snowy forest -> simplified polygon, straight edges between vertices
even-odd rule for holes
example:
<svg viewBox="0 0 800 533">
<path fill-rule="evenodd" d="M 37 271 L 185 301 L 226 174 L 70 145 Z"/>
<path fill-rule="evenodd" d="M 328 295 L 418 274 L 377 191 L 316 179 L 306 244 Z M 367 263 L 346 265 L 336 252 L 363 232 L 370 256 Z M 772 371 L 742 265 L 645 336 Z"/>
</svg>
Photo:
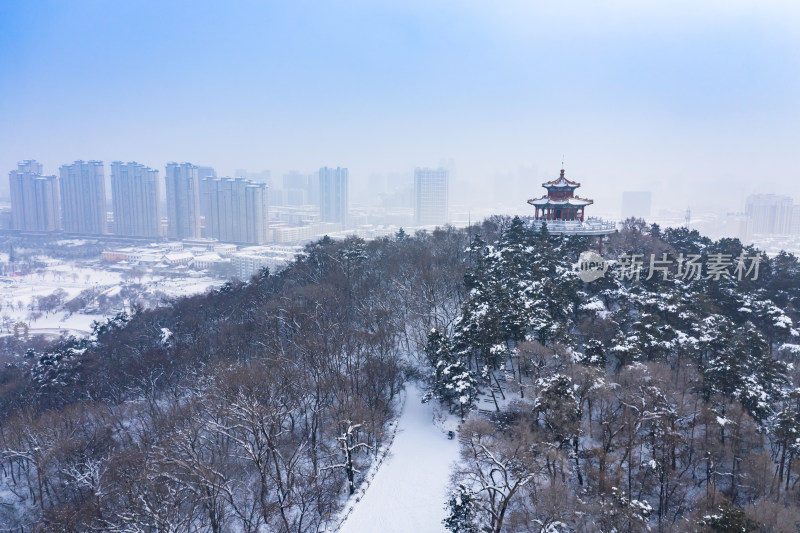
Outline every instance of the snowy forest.
<svg viewBox="0 0 800 533">
<path fill-rule="evenodd" d="M 580 253 L 597 248 L 596 239 L 550 235 L 545 227 L 534 232 L 519 218 L 493 217 L 478 225 L 366 241 L 356 238 L 315 241 L 285 270 L 261 273 L 247 282 L 234 281 L 204 295 L 178 299 L 153 309 L 135 308 L 94 326 L 92 335 L 8 355 L 0 372 L 0 530 L 84 532 L 317 532 L 335 526 L 335 517 L 362 482 L 399 411 L 404 385 L 415 380 L 427 391 L 424 397 L 457 419 L 460 460 L 453 466 L 451 494 L 441 502 L 448 516 L 438 527 L 454 532 L 797 532 L 800 524 L 800 340 L 797 329 L 800 303 L 800 263 L 789 253 L 770 258 L 732 238 L 712 241 L 686 228 L 663 229 L 632 218 L 603 243 L 610 267 L 602 278 L 584 283 L 576 270 Z M 742 255 L 761 257 L 758 279 L 623 276 L 615 259 L 625 254 Z"/>
</svg>

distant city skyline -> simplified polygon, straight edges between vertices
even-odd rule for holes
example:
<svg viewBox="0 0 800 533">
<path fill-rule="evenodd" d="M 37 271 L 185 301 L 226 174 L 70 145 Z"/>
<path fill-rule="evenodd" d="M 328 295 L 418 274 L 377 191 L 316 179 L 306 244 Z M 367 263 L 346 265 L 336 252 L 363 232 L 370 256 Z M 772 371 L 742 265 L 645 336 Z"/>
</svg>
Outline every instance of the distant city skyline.
<svg viewBox="0 0 800 533">
<path fill-rule="evenodd" d="M 745 237 L 750 237 L 754 235 L 783 235 L 800 234 L 800 206 L 795 205 L 792 197 L 772 194 L 757 194 L 748 196 L 744 212 L 747 224 Z"/>
<path fill-rule="evenodd" d="M 705 213 L 716 213 L 721 216 L 725 213 L 744 210 L 748 198 L 754 194 L 768 194 L 793 197 L 786 194 L 779 194 L 780 187 L 767 192 L 761 187 L 739 190 L 741 199 L 732 203 L 722 202 L 719 194 L 701 198 L 699 194 L 694 195 L 685 205 L 666 205 L 662 197 L 663 186 L 657 186 L 654 191 L 616 191 L 602 187 L 590 170 L 587 182 L 593 197 L 602 199 L 594 212 L 598 216 L 616 219 L 626 219 L 626 194 L 650 194 L 650 217 L 658 218 L 684 212 L 687 207 L 694 209 L 696 214 Z M 197 168 L 198 186 L 203 177 L 243 177 L 268 185 L 269 206 L 300 206 L 304 204 L 313 204 L 319 206 L 319 172 L 298 171 L 298 167 L 285 172 L 282 179 L 275 181 L 271 179 L 272 170 L 266 169 L 255 171 L 238 168 L 232 173 L 217 172 L 214 166 L 191 165 Z M 458 205 L 459 209 L 488 213 L 495 207 L 498 214 L 517 214 L 525 216 L 534 214 L 525 204 L 525 200 L 538 188 L 542 178 L 532 177 L 540 174 L 536 167 L 520 166 L 517 171 L 501 174 L 498 190 L 488 193 L 485 199 L 472 208 L 464 200 L 466 181 L 455 180 L 455 198 L 451 197 L 448 204 Z M 364 205 L 379 205 L 383 193 L 377 193 L 373 182 L 376 176 L 391 177 L 393 187 L 407 190 L 409 195 L 408 207 L 414 208 L 413 192 L 416 167 L 399 172 L 392 171 L 352 177 L 348 169 L 348 199 L 353 193 L 353 187 L 362 188 L 356 192 Z M 105 176 L 106 201 L 109 207 L 114 200 L 109 186 L 110 178 Z M 164 179 L 160 179 L 160 205 L 166 205 Z M 440 159 L 440 165 L 445 164 L 454 168 L 454 158 Z M 297 179 L 308 180 L 304 188 L 296 188 Z M 49 169 L 37 161 L 45 175 Z M 10 180 L 0 180 L 6 187 L 10 186 Z M 21 160 L 17 165 L 37 160 Z M 68 165 L 58 164 L 58 171 Z M 755 190 L 745 195 L 745 190 Z M 724 188 L 732 188 L 726 183 Z M 451 175 L 448 181 L 453 182 Z"/>
<path fill-rule="evenodd" d="M 699 1 L 600 3 L 582 0 L 560 5 L 514 1 L 497 5 L 444 0 L 395 2 L 304 3 L 124 2 L 7 0 L 0 9 L 0 168 L 13 169 L 19 160 L 36 158 L 51 175 L 63 162 L 75 160 L 136 161 L 159 170 L 172 159 L 213 166 L 220 175 L 236 176 L 235 169 L 270 170 L 277 179 L 290 170 L 311 172 L 333 161 L 348 167 L 353 197 L 373 174 L 405 173 L 451 158 L 459 166 L 452 201 L 474 209 L 521 200 L 558 171 L 564 153 L 568 173 L 579 178 L 599 209 L 619 212 L 621 190 L 651 190 L 654 209 L 683 209 L 698 196 L 727 209 L 740 209 L 748 195 L 760 192 L 759 179 L 769 175 L 771 193 L 800 197 L 798 121 L 800 117 L 800 4 L 787 2 Z M 534 169 L 525 193 L 520 167 Z M 8 197 L 8 183 L 0 183 L 0 195 Z"/>
<path fill-rule="evenodd" d="M 135 162 L 112 162 L 110 176 L 105 175 L 103 161 L 79 161 L 59 167 L 59 175 L 45 175 L 47 169 L 36 160 L 23 160 L 7 175 L 12 194 L 11 209 L 0 204 L 0 230 L 14 229 L 37 232 L 60 232 L 75 235 L 122 237 L 180 240 L 206 239 L 242 245 L 276 245 L 304 243 L 324 235 L 373 237 L 390 234 L 398 229 L 454 223 L 457 227 L 493 214 L 533 215 L 532 209 L 519 209 L 519 199 L 530 195 L 531 168 L 521 168 L 517 178 L 512 178 L 504 192 L 514 203 L 505 203 L 499 211 L 485 206 L 475 211 L 460 204 L 450 209 L 451 173 L 445 169 L 417 168 L 410 177 L 406 172 L 369 176 L 371 186 L 361 191 L 360 200 L 351 212 L 349 169 L 325 167 L 312 174 L 292 170 L 273 183 L 269 169 L 253 172 L 237 168 L 236 174 L 252 176 L 257 179 L 218 177 L 215 168 L 187 163 L 168 163 L 163 182 L 157 171 Z M 622 211 L 614 214 L 612 205 L 599 206 L 604 210 L 592 210 L 590 216 L 619 221 L 633 215 L 666 227 L 687 225 L 710 237 L 735 237 L 774 253 L 783 248 L 795 250 L 800 242 L 800 205 L 790 196 L 765 192 L 748 195 L 744 204 L 722 211 L 706 206 L 700 197 L 700 209 L 661 209 L 651 212 L 651 191 L 622 191 Z M 256 260 L 250 251 L 246 263 L 238 266 L 242 273 L 261 266 L 264 258 Z M 453 159 L 439 162 L 455 169 Z M 214 258 L 204 258 L 198 261 L 204 264 Z M 198 191 L 196 202 L 192 200 L 194 190 Z M 101 185 L 110 179 L 111 188 Z M 455 183 L 457 191 L 464 183 Z M 167 196 L 159 198 L 165 188 Z"/>
</svg>

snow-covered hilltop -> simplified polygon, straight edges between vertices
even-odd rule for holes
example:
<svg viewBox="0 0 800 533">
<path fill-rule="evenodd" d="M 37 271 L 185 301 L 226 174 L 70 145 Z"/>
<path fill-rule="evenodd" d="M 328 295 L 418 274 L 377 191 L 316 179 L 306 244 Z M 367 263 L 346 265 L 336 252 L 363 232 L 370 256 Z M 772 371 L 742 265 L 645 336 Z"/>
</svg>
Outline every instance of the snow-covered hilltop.
<svg viewBox="0 0 800 533">
<path fill-rule="evenodd" d="M 452 532 L 485 531 L 752 531 L 794 531 L 798 515 L 797 490 L 800 444 L 800 374 L 797 369 L 800 268 L 796 257 L 783 253 L 772 259 L 729 238 L 713 242 L 683 228 L 661 229 L 633 219 L 607 241 L 609 269 L 592 282 L 582 282 L 577 258 L 590 244 L 582 239 L 554 239 L 542 231 L 531 231 L 514 219 L 494 243 L 476 235 L 468 251 L 471 261 L 465 279 L 469 292 L 461 314 L 444 332 L 431 331 L 427 345 L 431 394 L 457 413 L 467 406 L 477 408 L 460 429 L 463 459 L 456 470 L 447 526 Z"/>
<path fill-rule="evenodd" d="M 91 335 L 17 353 L 4 361 L 0 378 L 0 526 L 12 530 L 57 527 L 63 531 L 345 531 L 559 532 L 582 531 L 793 531 L 798 513 L 800 414 L 798 314 L 800 307 L 800 266 L 793 255 L 764 256 L 732 239 L 713 241 L 681 228 L 663 230 L 633 220 L 606 241 L 603 276 L 584 282 L 578 258 L 597 244 L 587 238 L 550 235 L 545 228 L 529 229 L 521 220 L 495 217 L 465 230 L 451 228 L 366 241 L 356 238 L 313 242 L 288 268 L 146 309 L 138 308 L 93 325 Z M 687 265 L 701 264 L 698 276 Z"/>
</svg>

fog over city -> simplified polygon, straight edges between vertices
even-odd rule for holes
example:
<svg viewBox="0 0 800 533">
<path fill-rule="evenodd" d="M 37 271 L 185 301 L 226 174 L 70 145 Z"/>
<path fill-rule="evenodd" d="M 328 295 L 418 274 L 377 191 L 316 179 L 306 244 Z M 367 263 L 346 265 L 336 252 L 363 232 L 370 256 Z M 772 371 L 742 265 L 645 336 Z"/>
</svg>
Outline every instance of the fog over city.
<svg viewBox="0 0 800 533">
<path fill-rule="evenodd" d="M 0 0 L 0 532 L 86 533 L 633 533 L 800 533 L 800 0 L 499 0 Z"/>
<path fill-rule="evenodd" d="M 6 174 L 22 159 L 38 159 L 47 175 L 76 160 L 136 161 L 164 172 L 167 161 L 184 161 L 214 167 L 220 177 L 269 170 L 274 182 L 293 169 L 312 174 L 324 166 L 349 168 L 351 203 L 375 203 L 375 195 L 404 181 L 410 189 L 414 167 L 451 167 L 451 205 L 475 212 L 495 207 L 506 213 L 533 214 L 525 200 L 543 194 L 540 183 L 557 177 L 563 159 L 568 177 L 582 181 L 580 193 L 595 200 L 591 214 L 619 216 L 622 191 L 651 191 L 653 216 L 663 211 L 742 211 L 748 194 L 773 193 L 800 199 L 798 132 L 800 81 L 800 9 L 795 2 L 520 2 L 490 3 L 457 1 L 349 2 L 13 2 L 0 4 L 0 166 Z M 0 179 L 0 197 L 8 198 L 8 180 Z"/>
</svg>

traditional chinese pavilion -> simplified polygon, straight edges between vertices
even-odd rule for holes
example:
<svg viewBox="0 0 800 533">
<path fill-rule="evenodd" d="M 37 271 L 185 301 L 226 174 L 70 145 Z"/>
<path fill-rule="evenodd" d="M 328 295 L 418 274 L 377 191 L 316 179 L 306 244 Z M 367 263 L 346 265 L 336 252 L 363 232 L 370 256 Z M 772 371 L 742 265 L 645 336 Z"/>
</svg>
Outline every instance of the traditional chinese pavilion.
<svg viewBox="0 0 800 533">
<path fill-rule="evenodd" d="M 546 182 L 541 185 L 547 189 L 547 195 L 542 197 L 528 200 L 528 204 L 535 206 L 535 220 L 570 221 L 584 221 L 584 210 L 586 206 L 593 204 L 593 200 L 581 198 L 574 194 L 575 190 L 580 187 L 580 183 L 567 179 L 563 167 L 558 179 Z"/>
</svg>

